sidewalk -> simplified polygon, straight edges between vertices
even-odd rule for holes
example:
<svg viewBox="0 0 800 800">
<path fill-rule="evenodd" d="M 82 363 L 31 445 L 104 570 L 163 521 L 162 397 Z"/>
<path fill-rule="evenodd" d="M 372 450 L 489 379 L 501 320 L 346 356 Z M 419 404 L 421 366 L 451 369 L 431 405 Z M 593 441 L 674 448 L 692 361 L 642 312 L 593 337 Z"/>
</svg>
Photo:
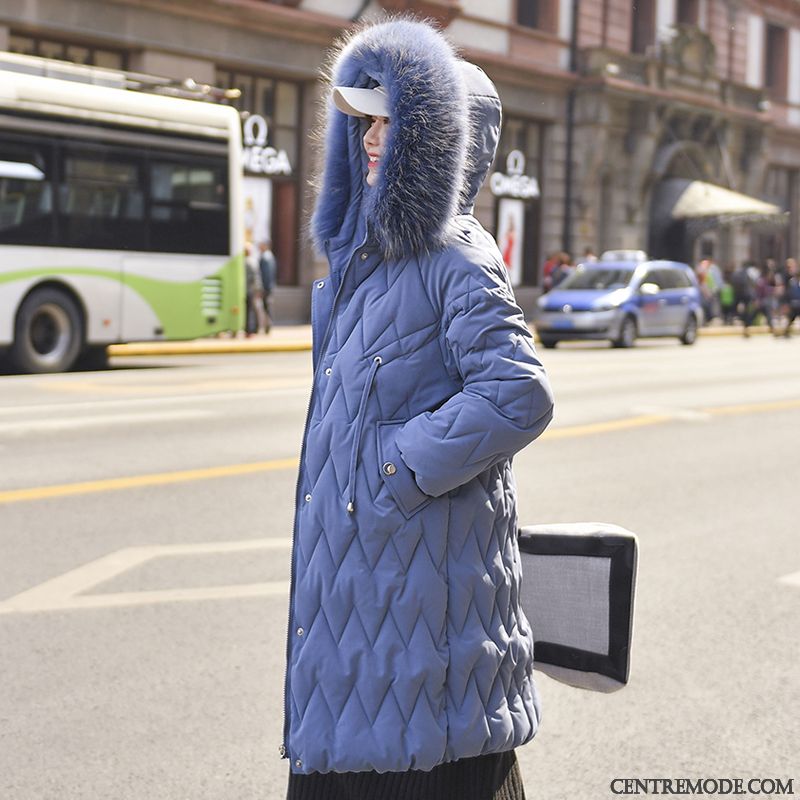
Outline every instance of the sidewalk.
<svg viewBox="0 0 800 800">
<path fill-rule="evenodd" d="M 269 334 L 261 334 L 246 338 L 209 338 L 190 341 L 151 342 L 110 345 L 108 350 L 110 356 L 194 355 L 199 354 L 250 353 L 306 351 L 311 349 L 311 325 L 281 325 L 273 327 Z M 726 336 L 743 337 L 743 329 L 737 325 L 731 326 L 714 325 L 699 329 L 699 338 Z M 768 326 L 752 326 L 749 331 L 754 335 L 769 334 Z"/>
</svg>

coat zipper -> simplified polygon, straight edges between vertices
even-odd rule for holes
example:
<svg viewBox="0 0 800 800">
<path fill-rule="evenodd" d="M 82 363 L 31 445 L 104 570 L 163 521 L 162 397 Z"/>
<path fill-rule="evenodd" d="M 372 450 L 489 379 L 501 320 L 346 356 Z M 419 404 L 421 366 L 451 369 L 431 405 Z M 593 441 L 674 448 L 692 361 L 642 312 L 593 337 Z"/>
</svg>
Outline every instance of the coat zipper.
<svg viewBox="0 0 800 800">
<path fill-rule="evenodd" d="M 287 629 L 286 655 L 284 681 L 283 732 L 283 740 L 279 748 L 280 758 L 289 758 L 288 739 L 289 709 L 289 661 L 291 653 L 292 629 L 296 559 L 295 544 L 298 522 L 299 496 L 304 472 L 303 468 L 307 441 L 309 419 L 318 383 L 319 372 L 335 318 L 336 307 L 345 284 L 345 278 L 357 253 L 361 251 L 367 240 L 366 236 L 361 245 L 354 250 L 347 267 L 342 274 L 331 307 L 331 312 L 319 351 L 320 360 L 313 374 L 312 390 L 308 401 L 295 495 L 294 518 L 291 547 L 290 590 Z M 325 248 L 329 263 L 328 245 L 326 241 Z"/>
<path fill-rule="evenodd" d="M 354 513 L 355 487 L 355 474 L 362 435 L 367 401 L 375 380 L 375 376 L 382 361 L 381 356 L 374 356 L 362 393 L 357 413 L 355 434 L 351 452 L 348 482 L 348 499 L 346 510 L 350 513 Z"/>
</svg>

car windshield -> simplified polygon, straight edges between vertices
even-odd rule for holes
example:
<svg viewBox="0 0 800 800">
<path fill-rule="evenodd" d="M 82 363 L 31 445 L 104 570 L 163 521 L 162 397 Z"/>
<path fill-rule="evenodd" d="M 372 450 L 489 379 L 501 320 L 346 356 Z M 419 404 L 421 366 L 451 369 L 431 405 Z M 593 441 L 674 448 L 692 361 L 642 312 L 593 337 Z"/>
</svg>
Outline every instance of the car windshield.
<svg viewBox="0 0 800 800">
<path fill-rule="evenodd" d="M 634 272 L 633 268 L 617 267 L 579 267 L 556 287 L 560 290 L 608 290 L 625 287 L 629 284 Z"/>
</svg>

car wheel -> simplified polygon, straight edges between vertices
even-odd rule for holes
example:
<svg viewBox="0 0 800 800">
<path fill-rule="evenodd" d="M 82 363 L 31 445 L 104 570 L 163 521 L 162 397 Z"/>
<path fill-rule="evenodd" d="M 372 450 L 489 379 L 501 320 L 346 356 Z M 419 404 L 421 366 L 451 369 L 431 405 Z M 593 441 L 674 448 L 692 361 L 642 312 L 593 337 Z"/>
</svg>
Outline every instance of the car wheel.
<svg viewBox="0 0 800 800">
<path fill-rule="evenodd" d="M 686 325 L 682 334 L 680 337 L 680 341 L 685 345 L 690 345 L 694 344 L 697 338 L 697 329 L 698 331 L 697 321 L 695 316 L 692 312 L 687 319 Z"/>
<path fill-rule="evenodd" d="M 58 372 L 68 370 L 74 363 L 80 353 L 82 341 L 82 319 L 80 311 L 74 300 L 63 291 L 53 288 L 44 288 L 32 292 L 21 304 L 16 318 L 14 340 L 11 350 L 11 358 L 16 368 L 29 373 Z"/>
<path fill-rule="evenodd" d="M 636 320 L 631 316 L 626 316 L 621 325 L 618 337 L 613 343 L 615 347 L 625 348 L 629 348 L 634 346 L 637 334 Z"/>
<path fill-rule="evenodd" d="M 548 349 L 552 349 L 555 348 L 559 340 L 557 338 L 546 336 L 539 336 L 539 339 L 542 346 Z"/>
</svg>

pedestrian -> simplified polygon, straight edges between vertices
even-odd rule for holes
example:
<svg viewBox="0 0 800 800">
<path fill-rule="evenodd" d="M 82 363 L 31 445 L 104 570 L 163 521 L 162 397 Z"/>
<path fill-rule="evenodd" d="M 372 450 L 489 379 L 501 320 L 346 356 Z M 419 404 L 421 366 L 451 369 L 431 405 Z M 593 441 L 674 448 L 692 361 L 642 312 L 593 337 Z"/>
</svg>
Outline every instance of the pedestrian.
<svg viewBox="0 0 800 800">
<path fill-rule="evenodd" d="M 591 246 L 584 248 L 584 255 L 583 253 L 582 263 L 594 263 L 598 261 L 598 258 L 593 248 Z"/>
<path fill-rule="evenodd" d="M 265 325 L 263 305 L 263 286 L 258 261 L 252 242 L 247 242 L 245 246 L 246 294 L 246 303 L 247 307 L 245 329 L 246 336 L 250 337 L 263 330 Z"/>
<path fill-rule="evenodd" d="M 290 760 L 288 799 L 520 800 L 524 795 L 515 748 L 533 738 L 541 712 L 533 677 L 531 628 L 519 605 L 520 564 L 516 540 L 517 517 L 511 458 L 545 429 L 552 416 L 552 395 L 496 244 L 471 213 L 475 197 L 494 159 L 501 122 L 501 105 L 493 84 L 481 70 L 458 59 L 444 37 L 426 23 L 399 18 L 363 28 L 346 41 L 336 58 L 325 135 L 324 171 L 311 227 L 317 247 L 327 256 L 331 273 L 314 284 L 312 310 L 314 379 L 300 461 L 293 542 L 282 755 Z"/>
<path fill-rule="evenodd" d="M 796 259 L 791 258 L 786 260 L 784 293 L 786 324 L 782 335 L 788 339 L 791 335 L 791 328 L 793 323 L 800 315 L 800 273 Z"/>
<path fill-rule="evenodd" d="M 751 307 L 753 303 L 755 295 L 755 288 L 754 283 L 751 277 L 749 264 L 740 264 L 734 271 L 731 276 L 731 283 L 734 293 L 734 304 L 735 312 L 742 322 L 745 337 L 749 336 L 748 326 L 751 320 Z"/>
<path fill-rule="evenodd" d="M 259 243 L 259 270 L 262 282 L 263 292 L 262 298 L 264 313 L 264 323 L 265 333 L 269 333 L 272 323 L 272 317 L 270 305 L 271 295 L 276 284 L 277 280 L 277 262 L 271 248 L 271 241 L 267 239 Z"/>
<path fill-rule="evenodd" d="M 729 262 L 724 269 L 722 280 L 722 285 L 720 291 L 720 308 L 723 324 L 727 326 L 732 325 L 734 316 L 736 311 L 736 301 L 735 292 L 733 284 L 733 276 L 735 272 L 735 266 L 734 262 Z"/>
<path fill-rule="evenodd" d="M 560 252 L 557 257 L 557 261 L 550 275 L 552 288 L 557 287 L 572 271 L 572 264 L 570 255 L 565 252 Z"/>
<path fill-rule="evenodd" d="M 771 333 L 775 333 L 773 321 L 776 305 L 775 261 L 771 259 L 767 259 L 762 267 L 755 285 L 754 299 L 751 310 L 749 321 L 745 325 L 745 331 L 759 316 L 763 316 Z"/>
</svg>

